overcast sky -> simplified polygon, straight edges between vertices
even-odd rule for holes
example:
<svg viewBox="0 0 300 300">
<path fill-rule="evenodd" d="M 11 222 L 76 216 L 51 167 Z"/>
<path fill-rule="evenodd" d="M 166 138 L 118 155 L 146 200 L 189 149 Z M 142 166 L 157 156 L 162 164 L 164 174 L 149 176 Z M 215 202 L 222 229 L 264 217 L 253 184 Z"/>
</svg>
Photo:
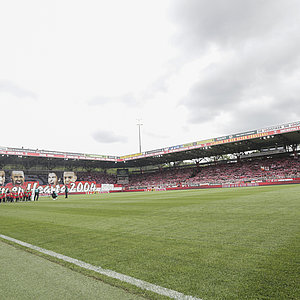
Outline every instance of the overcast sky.
<svg viewBox="0 0 300 300">
<path fill-rule="evenodd" d="M 300 1 L 293 0 L 99 0 L 12 0 L 0 2 L 0 95 L 2 128 L 0 146 L 33 148 L 99 154 L 123 155 L 139 151 L 137 119 L 142 119 L 142 151 L 150 150 L 288 122 L 300 120 Z"/>
</svg>

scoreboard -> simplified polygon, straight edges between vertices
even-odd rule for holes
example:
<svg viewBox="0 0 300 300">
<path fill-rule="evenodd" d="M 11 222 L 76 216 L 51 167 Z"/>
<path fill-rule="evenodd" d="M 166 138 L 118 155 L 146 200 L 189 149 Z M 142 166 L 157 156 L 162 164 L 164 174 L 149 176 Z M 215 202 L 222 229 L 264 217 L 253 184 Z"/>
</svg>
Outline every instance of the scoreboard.
<svg viewBox="0 0 300 300">
<path fill-rule="evenodd" d="M 117 183 L 120 184 L 128 184 L 129 182 L 129 170 L 127 169 L 117 169 Z"/>
</svg>

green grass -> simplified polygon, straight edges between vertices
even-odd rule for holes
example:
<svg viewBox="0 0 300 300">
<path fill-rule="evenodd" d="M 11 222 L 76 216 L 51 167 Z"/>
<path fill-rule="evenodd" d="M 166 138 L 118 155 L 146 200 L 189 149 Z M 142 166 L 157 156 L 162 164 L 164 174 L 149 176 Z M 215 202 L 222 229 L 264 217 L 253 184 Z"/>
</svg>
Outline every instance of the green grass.
<svg viewBox="0 0 300 300">
<path fill-rule="evenodd" d="M 0 233 L 90 263 L 190 295 L 205 299 L 300 299 L 299 280 L 300 266 L 300 185 L 288 185 L 284 186 L 159 192 L 106 194 L 83 196 L 72 196 L 67 200 L 61 197 L 56 201 L 45 198 L 36 203 L 14 203 L 0 204 Z M 91 274 L 115 285 L 120 285 L 134 292 L 138 289 L 95 274 Z M 150 298 L 160 298 L 148 293 L 142 293 Z"/>
<path fill-rule="evenodd" d="M 143 298 L 130 294 L 123 290 L 104 283 L 100 281 L 71 270 L 20 249 L 15 248 L 10 245 L 0 242 L 0 259 L 1 271 L 0 269 L 1 278 L 0 283 L 1 299 L 18 299 L 22 300 L 29 299 L 68 299 L 72 300 L 77 299 L 98 299 L 117 300 L 121 299 L 132 300 L 142 300 Z"/>
</svg>

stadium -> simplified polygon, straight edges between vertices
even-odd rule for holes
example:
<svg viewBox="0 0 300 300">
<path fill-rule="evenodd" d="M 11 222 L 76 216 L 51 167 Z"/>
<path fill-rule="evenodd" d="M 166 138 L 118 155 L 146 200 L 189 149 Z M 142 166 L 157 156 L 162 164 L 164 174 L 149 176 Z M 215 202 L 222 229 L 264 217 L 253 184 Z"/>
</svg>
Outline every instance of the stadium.
<svg viewBox="0 0 300 300">
<path fill-rule="evenodd" d="M 73 299 L 77 298 L 97 299 L 299 299 L 299 218 L 300 166 L 299 155 L 300 133 L 300 121 L 230 134 L 224 136 L 132 154 L 120 156 L 0 147 L 1 201 L 0 205 L 1 239 L 1 261 L 7 277 L 0 284 L 4 298 L 41 299 Z M 30 190 L 31 196 L 26 200 L 18 195 Z M 51 197 L 54 191 L 58 196 L 55 202 Z M 22 283 L 19 287 L 14 285 L 14 280 Z M 57 289 L 50 288 L 52 282 L 57 285 Z M 34 198 L 38 190 L 39 198 Z"/>
</svg>

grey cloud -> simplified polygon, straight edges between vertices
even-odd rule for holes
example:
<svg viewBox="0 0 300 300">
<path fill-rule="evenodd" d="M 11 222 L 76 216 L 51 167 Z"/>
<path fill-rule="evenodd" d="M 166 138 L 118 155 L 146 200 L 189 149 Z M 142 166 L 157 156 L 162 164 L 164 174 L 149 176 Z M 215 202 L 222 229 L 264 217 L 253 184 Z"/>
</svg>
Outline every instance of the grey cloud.
<svg viewBox="0 0 300 300">
<path fill-rule="evenodd" d="M 239 107 L 248 102 L 253 102 L 257 99 L 267 98 L 269 102 L 269 109 L 264 112 L 265 116 L 276 114 L 276 109 L 287 104 L 297 97 L 298 90 L 300 59 L 299 46 L 286 40 L 282 40 L 283 47 L 278 46 L 273 56 L 270 54 L 277 44 L 271 43 L 265 45 L 264 49 L 260 49 L 260 45 L 253 49 L 251 54 L 239 52 L 237 56 L 218 65 L 205 70 L 206 76 L 194 84 L 186 98 L 183 100 L 183 104 L 188 108 L 191 123 L 199 123 L 215 119 L 226 113 L 231 114 L 236 113 L 240 115 Z M 263 103 L 256 103 L 256 111 L 263 107 Z M 255 118 L 251 117 L 248 121 L 254 122 Z M 285 109 L 285 116 L 289 110 Z M 298 117 L 300 117 L 300 110 L 298 110 Z M 295 113 L 294 109 L 291 113 Z"/>
<path fill-rule="evenodd" d="M 123 103 L 130 106 L 135 106 L 139 104 L 139 101 L 137 97 L 132 93 L 129 93 L 125 94 L 117 96 L 96 96 L 89 100 L 88 103 L 90 105 L 102 105 L 112 103 Z"/>
<path fill-rule="evenodd" d="M 15 97 L 22 98 L 30 98 L 35 100 L 39 97 L 36 96 L 38 95 L 33 92 L 24 88 L 23 88 L 12 82 L 7 80 L 0 80 L 0 93 L 8 93 L 15 96 Z"/>
<path fill-rule="evenodd" d="M 299 120 L 299 114 L 297 119 L 290 110 L 283 114 L 282 110 L 278 108 L 267 111 L 263 109 L 259 110 L 255 106 L 251 108 L 246 110 L 237 110 L 231 114 L 231 122 L 225 122 L 222 124 L 220 124 L 223 134 L 236 133 L 236 128 L 239 128 L 239 131 L 245 131 L 255 129 L 263 128 L 267 126 L 277 125 L 288 122 L 295 121 Z"/>
<path fill-rule="evenodd" d="M 97 142 L 102 143 L 108 144 L 109 143 L 126 143 L 127 141 L 127 137 L 122 136 L 118 135 L 111 131 L 102 130 L 98 130 L 98 131 L 93 133 L 92 136 Z"/>
<path fill-rule="evenodd" d="M 132 93 L 129 93 L 125 94 L 119 97 L 119 102 L 128 104 L 129 105 L 134 106 L 139 104 L 139 99 Z"/>
<path fill-rule="evenodd" d="M 102 105 L 110 102 L 114 99 L 110 97 L 101 96 L 97 96 L 95 97 L 94 97 L 88 101 L 88 104 L 91 105 Z"/>
<path fill-rule="evenodd" d="M 158 78 L 149 84 L 141 94 L 140 97 L 145 100 L 147 101 L 151 101 L 152 99 L 156 97 L 156 95 L 161 93 L 164 94 L 168 92 L 169 88 L 169 82 L 171 78 L 175 75 L 181 70 L 182 66 L 186 61 L 186 59 L 182 57 L 177 57 L 167 61 L 164 66 L 165 70 Z"/>
<path fill-rule="evenodd" d="M 282 24 L 289 22 L 297 22 L 298 18 L 297 10 L 299 10 L 299 2 L 295 0 L 286 1 L 282 0 L 275 1 L 271 0 L 259 1 L 261 0 L 225 0 L 193 0 L 185 1 L 177 0 L 172 3 L 171 18 L 179 28 L 179 32 L 176 36 L 175 42 L 192 52 L 194 51 L 199 52 L 211 44 L 215 44 L 225 46 L 235 46 L 240 43 L 244 43 L 246 38 L 249 40 L 267 36 L 278 29 L 282 28 Z"/>
<path fill-rule="evenodd" d="M 110 103 L 122 103 L 127 105 L 136 107 L 137 106 L 142 106 L 145 102 L 153 100 L 157 94 L 162 93 L 167 93 L 168 89 L 168 82 L 173 74 L 180 69 L 182 61 L 179 59 L 173 61 L 169 61 L 165 66 L 165 72 L 153 81 L 149 83 L 149 85 L 145 87 L 145 89 L 139 92 L 130 92 L 122 95 L 114 96 L 97 96 L 89 100 L 88 103 L 90 105 L 102 105 Z"/>
<path fill-rule="evenodd" d="M 221 1 L 192 1 L 187 2 L 177 1 L 174 10 L 173 18 L 181 28 L 177 37 L 179 41 L 178 47 L 182 49 L 182 56 L 191 61 L 199 57 L 213 45 L 220 51 L 229 54 L 226 60 L 210 65 L 206 70 L 202 71 L 187 95 L 181 102 L 188 110 L 190 123 L 202 123 L 226 119 L 227 123 L 221 127 L 226 131 L 237 127 L 245 129 L 249 129 L 266 124 L 273 124 L 300 119 L 300 101 L 298 100 L 300 75 L 300 41 L 299 37 L 300 27 L 300 3 L 296 1 L 241 1 L 237 0 Z"/>
<path fill-rule="evenodd" d="M 146 86 L 144 90 L 135 93 L 133 92 L 117 96 L 97 96 L 89 100 L 88 103 L 90 105 L 102 105 L 112 103 L 126 104 L 126 105 L 134 107 L 138 106 L 142 106 L 145 102 L 153 100 L 157 94 L 162 93 L 166 93 L 168 90 L 168 81 L 175 69 L 175 64 L 172 66 L 168 66 L 166 72 L 160 76 L 152 82 L 147 86 Z"/>
<path fill-rule="evenodd" d="M 168 136 L 160 134 L 161 133 L 156 133 L 148 131 L 144 131 L 144 133 L 145 135 L 153 138 L 164 139 L 168 138 Z"/>
<path fill-rule="evenodd" d="M 175 63 L 174 65 L 170 65 L 166 66 L 167 70 L 160 76 L 155 80 L 149 84 L 141 94 L 141 98 L 145 100 L 152 100 L 157 94 L 162 93 L 166 93 L 168 90 L 168 82 L 171 76 L 174 72 L 177 65 Z"/>
</svg>

